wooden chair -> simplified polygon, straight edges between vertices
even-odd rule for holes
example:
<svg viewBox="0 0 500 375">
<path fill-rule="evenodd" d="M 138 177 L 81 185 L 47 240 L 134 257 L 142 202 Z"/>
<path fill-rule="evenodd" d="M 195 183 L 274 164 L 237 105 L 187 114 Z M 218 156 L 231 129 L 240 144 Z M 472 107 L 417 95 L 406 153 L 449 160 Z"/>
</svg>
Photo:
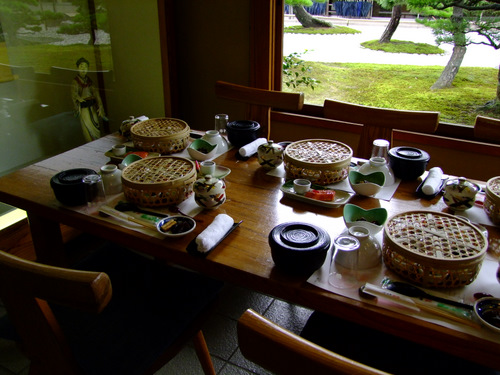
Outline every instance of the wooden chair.
<svg viewBox="0 0 500 375">
<path fill-rule="evenodd" d="M 249 114 L 249 120 L 257 121 L 261 126 L 261 132 L 267 138 L 269 138 L 270 130 L 270 113 L 272 108 L 275 109 L 298 111 L 302 109 L 304 102 L 304 93 L 293 93 L 255 88 L 239 85 L 222 81 L 217 81 L 215 85 L 215 92 L 217 97 L 234 101 L 246 103 L 250 105 Z"/>
<path fill-rule="evenodd" d="M 475 120 L 474 131 L 474 137 L 481 141 L 485 141 L 491 143 L 500 143 L 500 119 L 493 118 L 481 116 L 478 115 Z"/>
<path fill-rule="evenodd" d="M 363 125 L 357 150 L 355 156 L 368 159 L 371 155 L 373 140 L 378 139 L 385 139 L 389 141 L 392 147 L 393 142 L 392 133 L 394 129 L 431 134 L 435 132 L 439 123 L 439 112 L 417 111 L 410 111 L 380 108 L 366 106 L 327 99 L 324 102 L 324 116 L 327 118 L 361 124 Z"/>
<path fill-rule="evenodd" d="M 77 269 L 66 269 L 37 263 L 0 251 L 0 296 L 8 313 L 7 317 L 13 325 L 22 349 L 31 361 L 30 374 L 68 375 L 73 374 L 152 374 L 158 370 L 182 348 L 186 341 L 194 337 L 194 345 L 205 374 L 215 374 L 207 347 L 200 328 L 207 311 L 222 286 L 220 282 L 186 271 L 161 265 L 154 261 L 120 247 L 108 245 L 83 261 Z"/>
<path fill-rule="evenodd" d="M 356 374 L 373 375 L 386 373 L 367 366 L 325 349 L 279 326 L 250 309 L 239 318 L 237 329 L 239 348 L 245 357 L 266 369 L 278 374 L 313 374 L 317 375 L 326 374 L 332 375 L 341 374 L 349 375 Z"/>
</svg>

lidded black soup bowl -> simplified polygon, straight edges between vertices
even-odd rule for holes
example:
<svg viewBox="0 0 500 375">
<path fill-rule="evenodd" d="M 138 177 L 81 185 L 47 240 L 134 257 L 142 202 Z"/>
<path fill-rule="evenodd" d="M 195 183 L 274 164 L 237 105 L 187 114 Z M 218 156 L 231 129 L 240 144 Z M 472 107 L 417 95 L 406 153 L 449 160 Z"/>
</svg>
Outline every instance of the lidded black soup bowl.
<svg viewBox="0 0 500 375">
<path fill-rule="evenodd" d="M 226 129 L 229 141 L 233 146 L 237 147 L 241 147 L 245 145 L 250 143 L 258 138 L 258 130 L 260 129 L 260 125 L 258 122 L 249 120 L 239 120 L 228 123 Z"/>
<path fill-rule="evenodd" d="M 331 243 L 330 237 L 326 231 L 316 226 L 310 224 L 298 222 L 291 222 L 277 225 L 269 234 L 269 242 L 271 249 L 271 254 L 276 267 L 290 274 L 299 275 L 308 275 L 321 267 L 324 262 Z"/>
<path fill-rule="evenodd" d="M 403 180 L 415 180 L 425 172 L 428 163 L 430 159 L 430 155 L 425 151 L 416 148 L 404 146 L 391 148 L 389 151 L 389 162 L 390 166 L 393 171 L 395 176 Z"/>
<path fill-rule="evenodd" d="M 85 186 L 82 180 L 86 176 L 92 174 L 98 174 L 93 169 L 79 168 L 77 169 L 72 169 L 63 171 L 53 176 L 50 181 L 50 184 L 58 201 L 68 206 L 84 205 L 87 201 L 86 196 Z"/>
</svg>

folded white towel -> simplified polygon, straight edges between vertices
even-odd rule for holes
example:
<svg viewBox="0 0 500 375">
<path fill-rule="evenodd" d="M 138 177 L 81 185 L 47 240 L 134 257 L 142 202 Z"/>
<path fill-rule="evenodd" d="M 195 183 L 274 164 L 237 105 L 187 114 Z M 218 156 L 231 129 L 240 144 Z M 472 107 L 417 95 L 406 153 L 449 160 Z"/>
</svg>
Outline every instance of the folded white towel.
<svg viewBox="0 0 500 375">
<path fill-rule="evenodd" d="M 234 224 L 234 220 L 230 216 L 226 214 L 218 214 L 215 218 L 211 224 L 202 232 L 197 236 L 196 241 L 198 251 L 204 253 L 212 249 L 226 233 L 230 230 L 232 225 Z"/>
<path fill-rule="evenodd" d="M 257 152 L 259 146 L 267 142 L 267 138 L 259 138 L 244 146 L 239 149 L 239 154 L 244 157 L 249 157 Z"/>
<path fill-rule="evenodd" d="M 443 171 L 438 167 L 434 167 L 429 170 L 429 173 L 422 187 L 422 192 L 427 195 L 433 195 L 437 193 L 440 188 L 442 184 Z"/>
</svg>

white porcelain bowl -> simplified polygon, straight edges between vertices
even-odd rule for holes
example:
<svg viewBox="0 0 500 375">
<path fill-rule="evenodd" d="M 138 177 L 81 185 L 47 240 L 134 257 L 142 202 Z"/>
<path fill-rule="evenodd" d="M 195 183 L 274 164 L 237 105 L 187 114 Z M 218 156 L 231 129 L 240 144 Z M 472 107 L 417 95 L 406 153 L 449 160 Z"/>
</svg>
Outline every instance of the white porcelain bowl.
<svg viewBox="0 0 500 375">
<path fill-rule="evenodd" d="M 198 161 L 203 161 L 208 160 L 216 156 L 218 148 L 218 145 L 214 145 L 202 139 L 197 139 L 188 146 L 187 150 L 190 156 L 194 159 Z"/>
<path fill-rule="evenodd" d="M 347 228 L 350 228 L 354 226 L 360 226 L 368 229 L 371 235 L 375 235 L 382 230 L 388 216 L 388 211 L 384 208 L 375 208 L 366 210 L 356 205 L 348 203 L 344 206 L 343 215 L 344 221 Z"/>
<path fill-rule="evenodd" d="M 191 232 L 195 229 L 196 225 L 195 220 L 189 217 L 185 216 L 178 215 L 176 216 L 170 216 L 163 219 L 157 222 L 157 230 L 162 234 L 168 237 L 178 237 L 183 236 Z M 172 221 L 176 221 L 176 224 L 169 228 L 165 230 L 165 226 Z"/>
<path fill-rule="evenodd" d="M 382 188 L 384 184 L 385 180 L 385 175 L 381 172 L 375 172 L 367 174 L 364 174 L 357 171 L 350 171 L 348 176 L 349 182 L 351 187 L 357 194 L 365 196 L 373 196 L 377 194 Z"/>
</svg>

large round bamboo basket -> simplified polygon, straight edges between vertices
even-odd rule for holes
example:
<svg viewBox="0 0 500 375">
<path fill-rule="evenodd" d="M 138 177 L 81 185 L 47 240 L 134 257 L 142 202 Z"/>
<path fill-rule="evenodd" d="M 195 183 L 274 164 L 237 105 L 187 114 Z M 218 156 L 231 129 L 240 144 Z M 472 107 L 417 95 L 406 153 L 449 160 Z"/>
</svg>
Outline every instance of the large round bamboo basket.
<svg viewBox="0 0 500 375">
<path fill-rule="evenodd" d="M 165 206 L 179 204 L 190 196 L 193 191 L 193 186 L 196 179 L 196 170 L 195 165 L 192 161 L 185 158 L 169 156 L 163 156 L 143 159 L 135 162 L 126 167 L 122 173 L 122 184 L 124 194 L 127 200 L 142 206 L 151 207 Z"/>
<path fill-rule="evenodd" d="M 180 152 L 186 148 L 188 144 L 190 133 L 190 128 L 187 123 L 181 120 L 172 118 L 153 118 L 138 123 L 132 126 L 131 131 L 131 137 L 135 148 L 150 152 L 156 152 L 162 154 L 170 154 Z"/>
<path fill-rule="evenodd" d="M 425 287 L 442 288 L 453 288 L 470 284 L 476 278 L 488 248 L 488 241 L 482 232 L 475 226 L 464 219 L 444 213 L 429 211 L 411 211 L 395 215 L 388 219 L 384 227 L 383 246 L 383 259 L 388 268 L 414 283 Z"/>
<path fill-rule="evenodd" d="M 284 153 L 284 162 L 287 178 L 292 179 L 301 178 L 310 180 L 313 183 L 320 185 L 327 185 L 342 181 L 348 176 L 349 168 L 353 152 L 351 148 L 344 144 L 333 140 L 319 139 L 311 139 L 295 142 L 287 146 Z"/>
</svg>

